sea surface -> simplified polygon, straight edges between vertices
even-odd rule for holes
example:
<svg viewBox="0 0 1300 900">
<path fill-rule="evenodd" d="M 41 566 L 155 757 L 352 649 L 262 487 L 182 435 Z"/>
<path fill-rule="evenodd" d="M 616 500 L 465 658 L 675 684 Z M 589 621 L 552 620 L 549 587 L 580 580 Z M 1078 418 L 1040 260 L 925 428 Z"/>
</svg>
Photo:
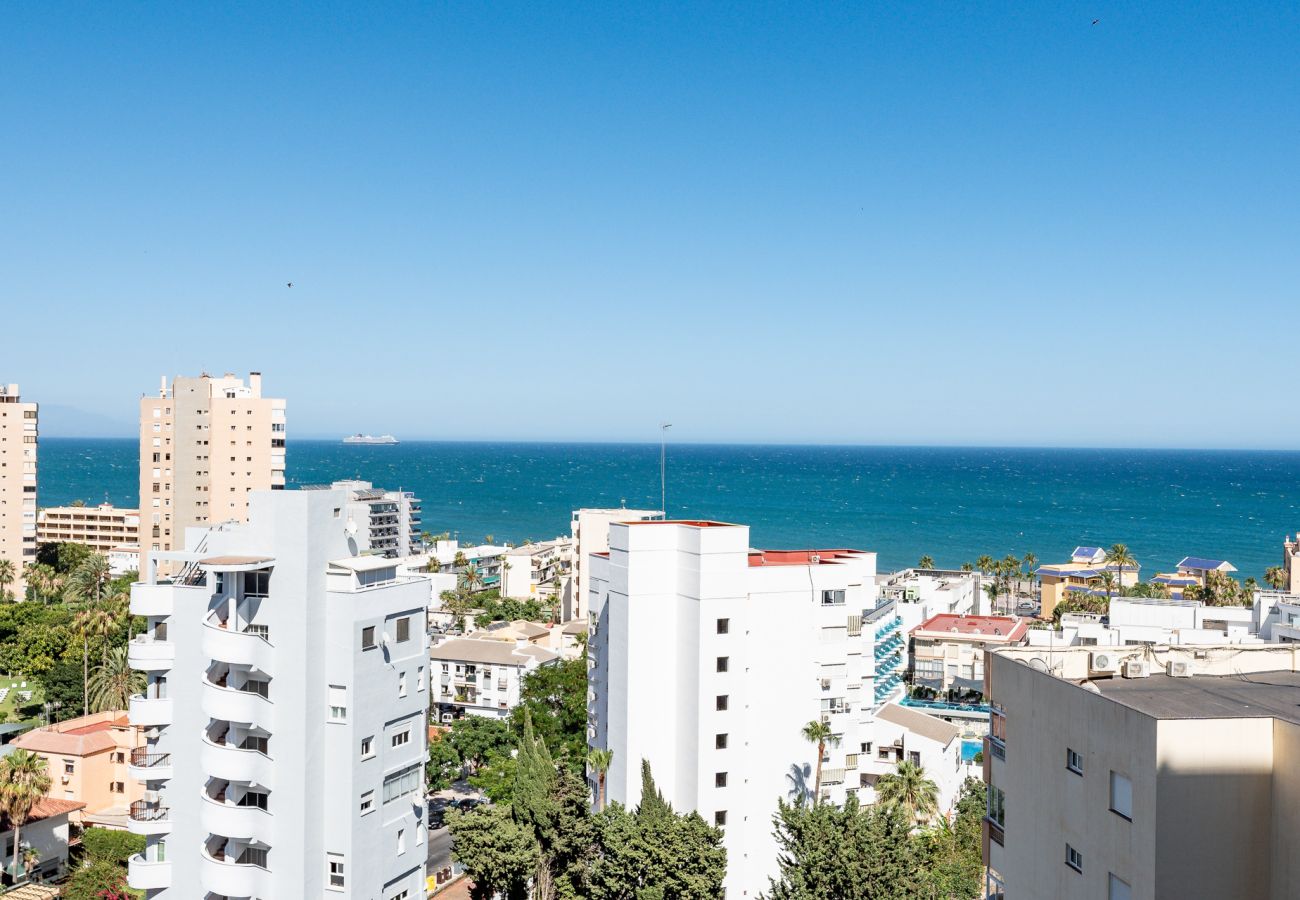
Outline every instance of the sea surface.
<svg viewBox="0 0 1300 900">
<path fill-rule="evenodd" d="M 1262 578 L 1264 567 L 1280 563 L 1282 536 L 1300 529 L 1300 453 L 1284 452 L 723 445 L 669 445 L 667 449 L 667 505 L 670 516 L 714 519 L 750 525 L 752 545 L 769 549 L 850 547 L 878 551 L 881 570 L 911 565 L 927 553 L 941 566 L 957 566 L 978 556 L 1035 553 L 1041 561 L 1061 561 L 1075 545 L 1126 542 L 1149 576 L 1190 555 L 1229 559 L 1246 575 Z M 393 446 L 352 446 L 333 441 L 289 440 L 287 462 L 289 487 L 357 477 L 387 488 L 411 490 L 423 500 L 425 529 L 476 542 L 491 534 L 497 541 L 539 540 L 570 532 L 570 510 L 584 506 L 660 507 L 659 445 L 406 442 Z M 76 499 L 130 506 L 137 504 L 137 446 L 134 440 L 49 438 L 40 441 L 39 504 L 56 506 Z"/>
</svg>

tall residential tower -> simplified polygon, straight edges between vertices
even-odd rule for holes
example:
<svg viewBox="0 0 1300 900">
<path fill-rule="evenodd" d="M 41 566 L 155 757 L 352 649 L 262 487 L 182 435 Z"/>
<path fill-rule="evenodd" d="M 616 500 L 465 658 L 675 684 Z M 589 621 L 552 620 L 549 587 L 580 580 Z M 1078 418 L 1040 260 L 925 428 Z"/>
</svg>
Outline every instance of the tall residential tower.
<svg viewBox="0 0 1300 900">
<path fill-rule="evenodd" d="M 14 581 L 3 587 L 20 599 L 25 591 L 24 569 L 35 562 L 37 547 L 37 483 L 38 407 L 36 403 L 21 401 L 18 384 L 0 385 L 0 559 L 12 563 Z"/>
</svg>

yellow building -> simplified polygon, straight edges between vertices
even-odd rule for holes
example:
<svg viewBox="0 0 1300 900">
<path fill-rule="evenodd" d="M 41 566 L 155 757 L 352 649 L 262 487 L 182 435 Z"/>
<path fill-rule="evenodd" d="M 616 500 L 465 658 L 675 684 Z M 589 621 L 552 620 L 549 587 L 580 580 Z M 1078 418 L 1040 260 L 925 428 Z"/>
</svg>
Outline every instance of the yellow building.
<svg viewBox="0 0 1300 900">
<path fill-rule="evenodd" d="M 1163 584 L 1168 588 L 1171 596 L 1176 599 L 1181 598 L 1185 589 L 1189 587 L 1205 587 L 1208 572 L 1214 571 L 1225 575 L 1238 570 L 1226 560 L 1221 560 L 1193 557 L 1185 557 L 1177 564 L 1176 571 L 1171 573 L 1159 573 L 1150 579 L 1153 584 Z"/>
<path fill-rule="evenodd" d="M 1067 563 L 1045 565 L 1036 570 L 1035 575 L 1039 578 L 1041 586 L 1041 617 L 1051 618 L 1056 606 L 1073 593 L 1104 595 L 1106 591 L 1100 587 L 1102 574 L 1108 571 L 1116 576 L 1115 591 L 1137 584 L 1141 565 L 1134 563 L 1123 567 L 1122 571 L 1116 566 L 1108 563 L 1106 551 L 1099 547 L 1081 547 L 1076 547 Z"/>
<path fill-rule="evenodd" d="M 37 543 L 57 543 L 68 542 L 82 544 L 101 554 L 107 554 L 112 550 L 123 545 L 137 544 L 139 536 L 139 511 L 135 509 L 123 509 L 105 503 L 95 507 L 84 506 L 52 507 L 40 510 L 37 519 Z"/>
</svg>

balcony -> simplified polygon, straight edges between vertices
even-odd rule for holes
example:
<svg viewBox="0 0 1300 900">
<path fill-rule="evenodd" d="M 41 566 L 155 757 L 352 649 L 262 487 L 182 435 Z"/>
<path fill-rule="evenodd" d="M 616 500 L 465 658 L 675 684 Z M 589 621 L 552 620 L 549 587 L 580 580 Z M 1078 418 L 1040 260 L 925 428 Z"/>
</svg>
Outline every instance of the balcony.
<svg viewBox="0 0 1300 900">
<path fill-rule="evenodd" d="M 231 897 L 269 897 L 274 895 L 269 872 L 261 866 L 249 863 L 238 863 L 228 857 L 222 858 L 211 854 L 205 846 L 200 853 L 200 879 L 203 890 L 209 893 Z"/>
<path fill-rule="evenodd" d="M 141 634 L 132 639 L 128 645 L 128 659 L 132 668 L 143 671 L 167 671 L 173 667 L 175 656 L 175 644 L 166 640 L 159 640 L 148 634 Z"/>
<path fill-rule="evenodd" d="M 212 833 L 246 841 L 268 842 L 272 835 L 273 820 L 269 813 L 257 807 L 251 806 L 241 806 L 230 802 L 226 802 L 204 795 L 200 810 L 200 821 L 203 828 Z"/>
<path fill-rule="evenodd" d="M 203 772 L 209 776 L 237 782 L 258 784 L 269 789 L 273 787 L 274 777 L 274 766 L 271 758 L 258 750 L 242 749 L 235 745 L 226 743 L 217 743 L 204 736 L 201 743 L 200 760 Z"/>
<path fill-rule="evenodd" d="M 171 887 L 171 863 L 167 861 L 150 861 L 142 854 L 135 854 L 128 859 L 128 884 L 132 889 L 146 891 L 167 888 Z"/>
<path fill-rule="evenodd" d="M 274 668 L 274 649 L 266 634 L 256 626 L 246 625 L 240 631 L 239 626 L 221 621 L 215 614 L 210 614 L 205 618 L 202 639 L 203 652 L 208 658 L 236 665 L 249 666 L 271 675 Z"/>
<path fill-rule="evenodd" d="M 131 778 L 139 782 L 145 782 L 166 780 L 172 778 L 173 772 L 171 759 L 169 753 L 152 752 L 146 747 L 140 747 L 132 750 L 128 762 L 128 772 Z"/>
<path fill-rule="evenodd" d="M 204 713 L 214 719 L 253 725 L 268 731 L 272 731 L 273 706 L 270 701 L 257 693 L 219 686 L 204 678 L 201 705 Z"/>
<path fill-rule="evenodd" d="M 170 808 L 143 801 L 135 801 L 129 806 L 128 825 L 128 831 L 134 834 L 149 836 L 154 835 L 164 835 L 171 832 Z"/>
<path fill-rule="evenodd" d="M 130 611 L 132 615 L 147 616 L 171 616 L 174 611 L 174 591 L 177 586 L 170 584 L 151 584 L 140 582 L 132 586 L 130 598 Z"/>
<path fill-rule="evenodd" d="M 148 727 L 170 725 L 173 720 L 173 701 L 169 698 L 150 697 L 143 695 L 135 695 L 130 698 L 128 714 L 131 724 L 144 727 Z"/>
</svg>

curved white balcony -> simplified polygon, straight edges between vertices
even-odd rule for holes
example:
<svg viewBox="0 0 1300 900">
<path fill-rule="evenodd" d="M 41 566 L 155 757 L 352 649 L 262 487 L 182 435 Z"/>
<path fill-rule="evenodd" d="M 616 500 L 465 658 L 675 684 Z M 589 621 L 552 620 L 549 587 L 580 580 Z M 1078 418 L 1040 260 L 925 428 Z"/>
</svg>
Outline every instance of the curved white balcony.
<svg viewBox="0 0 1300 900">
<path fill-rule="evenodd" d="M 167 725 L 171 724 L 173 720 L 173 701 L 169 698 L 151 698 L 141 695 L 135 695 L 130 698 L 129 711 L 129 719 L 131 724 L 144 727 Z"/>
<path fill-rule="evenodd" d="M 132 750 L 128 758 L 128 773 L 130 777 L 139 782 L 145 782 L 166 780 L 172 778 L 173 773 L 171 757 L 170 753 L 162 753 L 150 752 L 147 747 L 141 747 Z"/>
<path fill-rule="evenodd" d="M 204 847 L 200 853 L 201 885 L 205 891 L 230 897 L 268 897 L 273 895 L 269 872 L 260 866 L 236 863 L 230 860 L 220 860 L 210 855 Z"/>
<path fill-rule="evenodd" d="M 128 659 L 132 668 L 144 671 L 167 671 L 173 667 L 175 658 L 175 644 L 169 641 L 159 640 L 147 634 L 141 634 L 132 639 L 128 644 Z"/>
<path fill-rule="evenodd" d="M 255 807 L 243 807 L 232 803 L 218 801 L 204 795 L 200 807 L 200 821 L 203 828 L 212 833 L 247 841 L 255 841 L 270 844 L 272 836 L 272 818 L 268 812 Z"/>
<path fill-rule="evenodd" d="M 174 610 L 174 591 L 177 586 L 170 584 L 153 584 L 139 582 L 132 585 L 129 607 L 132 615 L 145 616 L 171 616 Z"/>
<path fill-rule="evenodd" d="M 258 726 L 271 732 L 273 707 L 269 700 L 256 693 L 242 691 L 232 688 L 218 686 L 205 678 L 203 682 L 202 699 L 202 712 L 215 719 Z"/>
<path fill-rule="evenodd" d="M 209 776 L 227 780 L 255 784 L 269 788 L 273 787 L 273 762 L 269 757 L 256 750 L 247 750 L 224 744 L 216 744 L 203 736 L 200 757 L 203 772 Z"/>
<path fill-rule="evenodd" d="M 204 621 L 202 644 L 204 654 L 211 659 L 237 665 L 249 666 L 273 676 L 274 648 L 266 638 L 257 632 L 238 631 L 233 624 L 225 628 L 217 617 L 210 614 Z"/>
<path fill-rule="evenodd" d="M 149 861 L 141 854 L 135 854 L 128 859 L 128 885 L 135 890 L 149 890 L 167 888 L 171 886 L 171 863 L 166 861 Z"/>
<path fill-rule="evenodd" d="M 170 810 L 166 807 L 140 801 L 135 801 L 130 805 L 127 824 L 128 831 L 134 834 L 149 836 L 170 834 L 172 827 Z"/>
</svg>

